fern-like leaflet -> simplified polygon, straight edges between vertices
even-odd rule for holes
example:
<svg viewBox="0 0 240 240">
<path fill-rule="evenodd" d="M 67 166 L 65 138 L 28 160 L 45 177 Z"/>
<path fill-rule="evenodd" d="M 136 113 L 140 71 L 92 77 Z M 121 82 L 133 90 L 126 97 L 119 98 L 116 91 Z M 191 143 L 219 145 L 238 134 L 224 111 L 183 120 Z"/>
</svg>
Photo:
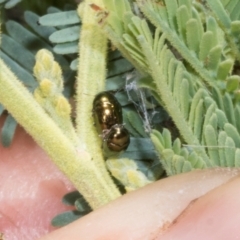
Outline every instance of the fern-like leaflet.
<svg viewBox="0 0 240 240">
<path fill-rule="evenodd" d="M 138 69 L 150 75 L 154 81 L 146 84 L 156 95 L 174 121 L 180 132 L 182 140 L 177 139 L 173 144 L 169 131 L 165 130 L 162 134 L 153 130 L 152 139 L 161 156 L 164 167 L 169 175 L 191 170 L 195 168 L 202 168 L 214 166 L 237 166 L 239 161 L 238 150 L 239 135 L 237 131 L 234 110 L 234 106 L 227 111 L 227 107 L 233 103 L 226 92 L 224 99 L 220 100 L 219 89 L 215 79 L 223 75 L 227 76 L 233 64 L 233 60 L 225 58 L 222 62 L 223 48 L 214 35 L 220 30 L 214 18 L 210 17 L 207 20 L 207 29 L 204 33 L 203 26 L 197 11 L 191 5 L 189 1 L 166 1 L 163 5 L 153 1 L 138 1 L 141 8 L 148 18 L 159 27 L 153 36 L 145 20 L 133 15 L 128 1 L 122 1 L 120 11 L 115 11 L 116 1 L 105 0 L 105 5 L 109 14 L 102 25 L 103 28 L 113 42 Z M 177 60 L 166 44 L 167 39 L 193 67 L 200 76 L 214 89 L 217 103 L 209 91 L 197 76 L 186 69 L 182 63 Z M 189 38 L 193 30 L 194 25 L 200 35 L 194 39 L 201 42 L 192 43 Z M 232 156 L 231 161 L 223 158 L 227 153 Z M 181 147 L 181 141 L 190 147 Z M 221 110 L 226 110 L 227 115 Z M 226 136 L 225 142 L 222 135 Z M 183 20 L 181 16 L 186 16 Z M 186 14 L 179 14 L 185 12 Z"/>
</svg>

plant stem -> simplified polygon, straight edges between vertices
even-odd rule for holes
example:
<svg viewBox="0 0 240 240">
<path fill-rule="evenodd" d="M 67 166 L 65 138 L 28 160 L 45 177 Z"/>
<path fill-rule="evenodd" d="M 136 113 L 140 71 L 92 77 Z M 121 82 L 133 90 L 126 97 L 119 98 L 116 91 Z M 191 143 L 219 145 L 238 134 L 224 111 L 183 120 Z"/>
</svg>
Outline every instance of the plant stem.
<svg viewBox="0 0 240 240">
<path fill-rule="evenodd" d="M 77 133 L 81 143 L 87 151 L 91 153 L 92 159 L 99 172 L 111 191 L 113 200 L 121 195 L 107 172 L 101 148 L 101 140 L 94 126 L 92 111 L 93 108 L 92 103 L 95 96 L 98 92 L 103 91 L 105 86 L 106 72 L 107 41 L 107 39 L 100 29 L 96 22 L 96 12 L 90 7 L 90 3 L 102 7 L 102 0 L 87 0 L 82 4 L 79 5 L 78 12 L 81 15 L 82 25 L 80 36 L 79 54 L 80 58 L 78 67 L 77 86 L 77 90 L 76 103 L 77 101 L 76 113 Z"/>
<path fill-rule="evenodd" d="M 0 58 L 0 101 L 3 105 L 12 115 L 25 129 L 35 140 L 49 155 L 53 161 L 59 168 L 72 182 L 78 190 L 82 193 L 93 209 L 95 209 L 107 203 L 113 199 L 112 193 L 107 184 L 93 163 L 89 154 L 85 151 L 76 148 L 53 121 L 44 111 L 36 101 L 31 94 L 16 77 Z"/>
</svg>

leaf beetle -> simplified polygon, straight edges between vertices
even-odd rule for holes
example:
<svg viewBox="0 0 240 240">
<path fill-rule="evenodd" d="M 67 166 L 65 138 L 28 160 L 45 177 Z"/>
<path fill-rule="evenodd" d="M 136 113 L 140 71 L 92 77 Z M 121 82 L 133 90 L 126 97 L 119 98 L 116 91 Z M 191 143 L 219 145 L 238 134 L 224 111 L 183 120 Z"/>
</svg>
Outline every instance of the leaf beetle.
<svg viewBox="0 0 240 240">
<path fill-rule="evenodd" d="M 126 150 L 130 142 L 130 138 L 128 130 L 124 127 L 123 123 L 122 110 L 121 106 L 115 97 L 112 93 L 108 91 L 104 91 L 96 95 L 96 96 L 93 102 L 93 113 L 94 121 L 96 125 L 97 129 L 106 145 L 109 150 L 115 152 L 119 152 L 123 150 Z"/>
</svg>

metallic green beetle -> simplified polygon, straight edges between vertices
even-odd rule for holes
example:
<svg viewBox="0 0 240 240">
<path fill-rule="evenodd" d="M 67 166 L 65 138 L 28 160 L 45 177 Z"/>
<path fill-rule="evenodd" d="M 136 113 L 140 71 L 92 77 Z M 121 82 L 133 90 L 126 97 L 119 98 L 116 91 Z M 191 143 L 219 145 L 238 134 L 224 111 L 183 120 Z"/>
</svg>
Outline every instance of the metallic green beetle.
<svg viewBox="0 0 240 240">
<path fill-rule="evenodd" d="M 98 94 L 95 98 L 93 102 L 93 114 L 95 123 L 98 131 L 101 135 L 109 150 L 116 152 L 119 152 L 123 150 L 126 150 L 130 142 L 130 138 L 128 130 L 123 126 L 122 110 L 121 106 L 117 100 L 112 93 L 106 91 Z"/>
</svg>

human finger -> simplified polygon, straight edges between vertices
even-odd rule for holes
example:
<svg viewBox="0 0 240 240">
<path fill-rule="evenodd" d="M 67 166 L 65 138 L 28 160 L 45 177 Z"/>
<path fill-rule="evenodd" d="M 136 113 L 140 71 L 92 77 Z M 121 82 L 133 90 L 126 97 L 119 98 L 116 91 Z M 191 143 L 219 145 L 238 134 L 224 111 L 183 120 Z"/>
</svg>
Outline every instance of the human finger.
<svg viewBox="0 0 240 240">
<path fill-rule="evenodd" d="M 66 240 L 64 239 L 78 240 L 81 238 L 85 240 L 106 240 L 110 239 L 125 240 L 129 239 L 136 240 L 142 239 L 147 240 L 155 239 L 161 231 L 168 228 L 174 221 L 187 207 L 192 201 L 199 198 L 215 188 L 220 186 L 239 174 L 239 170 L 233 169 L 228 169 L 216 168 L 218 169 L 199 170 L 167 178 L 156 182 L 134 192 L 125 195 L 118 199 L 65 227 L 51 233 L 39 240 Z"/>
</svg>

